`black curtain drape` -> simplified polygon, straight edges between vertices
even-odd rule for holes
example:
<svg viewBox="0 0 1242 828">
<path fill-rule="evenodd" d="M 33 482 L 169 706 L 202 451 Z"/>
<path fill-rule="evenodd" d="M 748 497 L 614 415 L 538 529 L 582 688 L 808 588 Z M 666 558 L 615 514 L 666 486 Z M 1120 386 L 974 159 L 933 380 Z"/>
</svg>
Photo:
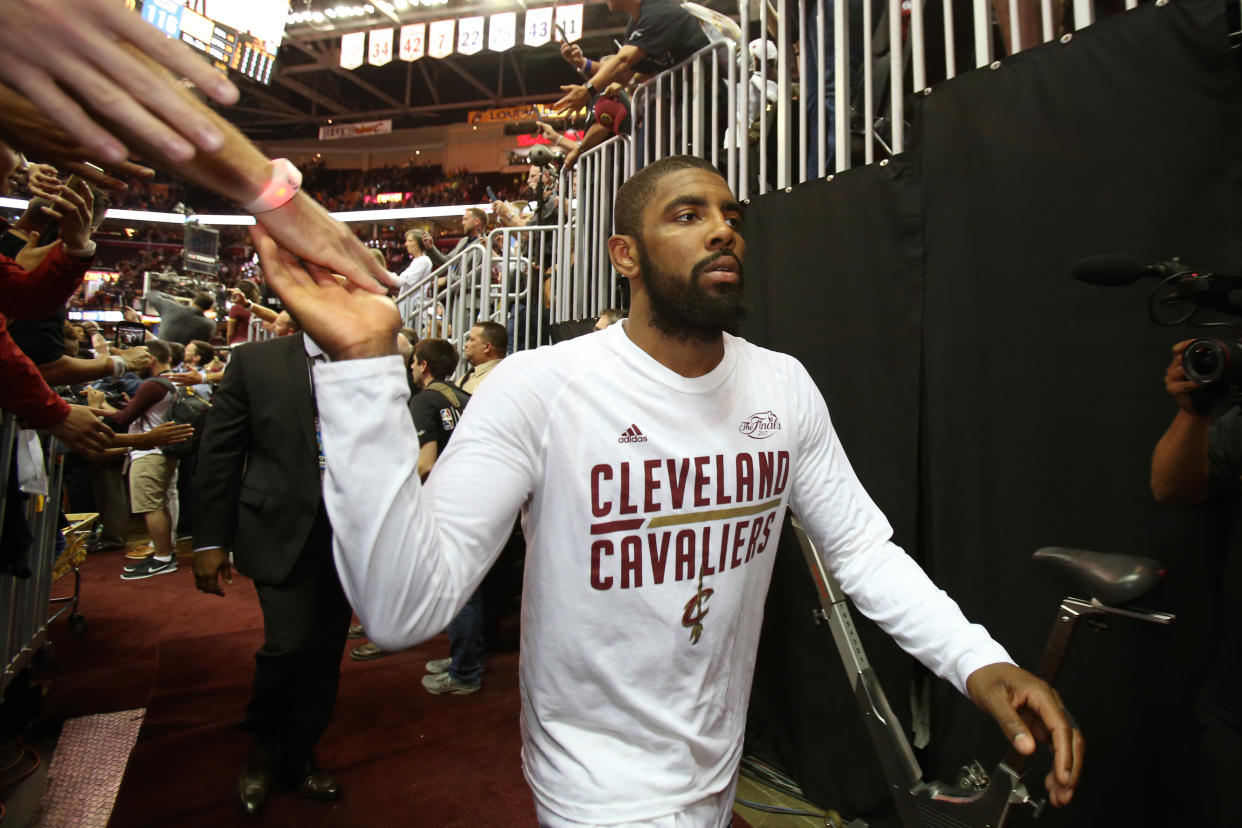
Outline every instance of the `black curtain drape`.
<svg viewBox="0 0 1242 828">
<path fill-rule="evenodd" d="M 1206 511 L 1157 507 L 1148 490 L 1150 452 L 1175 411 L 1161 384 L 1171 344 L 1196 332 L 1156 327 L 1146 318 L 1150 283 L 1109 290 L 1070 279 L 1072 262 L 1096 253 L 1122 253 L 1147 262 L 1179 257 L 1198 268 L 1242 274 L 1239 70 L 1228 48 L 1223 4 L 1210 0 L 1180 0 L 1107 18 L 1063 43 L 1049 44 L 944 83 L 913 102 L 913 148 L 884 167 L 865 168 L 755 199 L 746 218 L 748 276 L 754 310 L 750 338 L 801 358 L 819 384 L 855 469 L 894 525 L 896 540 L 1024 665 L 1035 666 L 1063 587 L 1033 567 L 1028 556 L 1040 545 L 1062 545 L 1157 556 L 1170 568 L 1168 582 L 1146 602 L 1180 616 L 1169 629 L 1118 623 L 1108 635 L 1078 634 L 1059 689 L 1089 739 L 1088 771 L 1072 808 L 1041 819 L 1048 825 L 1196 824 L 1190 707 L 1219 644 L 1221 561 Z M 819 803 L 878 824 L 893 824 L 868 781 L 875 767 L 848 696 L 834 648 L 808 614 L 814 599 L 803 563 L 786 539 L 778 556 L 752 706 L 748 748 L 781 762 Z M 974 756 L 994 764 L 1004 747 L 995 727 L 942 681 L 932 683 L 932 744 L 922 757 L 929 775 L 945 778 Z M 898 715 L 908 716 L 910 690 L 923 688 L 925 674 L 885 648 L 876 662 Z M 1037 767 L 1031 785 L 1040 790 L 1044 767 Z"/>
</svg>

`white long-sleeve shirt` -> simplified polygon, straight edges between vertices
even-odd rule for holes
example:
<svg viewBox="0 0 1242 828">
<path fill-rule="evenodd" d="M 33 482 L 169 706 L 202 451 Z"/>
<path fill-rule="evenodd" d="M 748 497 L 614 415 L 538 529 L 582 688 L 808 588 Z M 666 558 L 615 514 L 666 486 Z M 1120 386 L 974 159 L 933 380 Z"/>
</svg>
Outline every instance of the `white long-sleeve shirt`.
<svg viewBox="0 0 1242 828">
<path fill-rule="evenodd" d="M 847 594 L 910 653 L 961 690 L 974 669 L 1011 659 L 979 626 L 969 624 L 956 606 L 890 538 L 891 528 L 857 481 L 832 428 L 822 396 L 798 361 L 726 335 L 724 360 L 706 376 L 687 379 L 658 364 L 617 325 L 602 332 L 507 357 L 474 397 L 425 487 L 415 471 L 419 445 L 405 409 L 406 386 L 399 357 L 316 365 L 315 384 L 328 465 L 325 492 L 342 583 L 373 639 L 384 648 L 408 647 L 441 631 L 481 581 L 520 509 L 527 543 L 522 625 L 523 755 L 525 774 L 541 807 L 571 820 L 599 824 L 655 819 L 729 788 L 738 765 L 764 603 L 783 515 L 792 506 Z"/>
</svg>

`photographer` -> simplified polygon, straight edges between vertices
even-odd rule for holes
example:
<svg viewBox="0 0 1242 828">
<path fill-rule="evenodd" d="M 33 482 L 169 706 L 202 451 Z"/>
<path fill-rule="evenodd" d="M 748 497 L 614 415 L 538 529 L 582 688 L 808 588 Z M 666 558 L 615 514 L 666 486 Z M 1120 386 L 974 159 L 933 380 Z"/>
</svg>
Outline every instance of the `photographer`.
<svg viewBox="0 0 1242 828">
<path fill-rule="evenodd" d="M 1230 533 L 1228 553 L 1232 558 L 1242 538 L 1238 521 L 1242 514 L 1242 410 L 1235 404 L 1213 422 L 1212 414 L 1199 412 L 1191 393 L 1204 387 L 1187 379 L 1182 357 L 1192 339 L 1173 345 L 1173 356 L 1165 375 L 1165 389 L 1178 403 L 1178 411 L 1153 452 L 1150 486 L 1155 499 L 1161 503 L 1183 505 L 1209 503 L 1228 519 Z M 1237 690 L 1242 681 L 1242 608 L 1233 590 L 1226 587 L 1223 604 L 1224 624 L 1220 649 L 1211 674 L 1196 700 L 1194 713 L 1199 730 L 1197 771 L 1205 826 L 1234 825 L 1233 783 L 1242 773 L 1242 701 Z"/>
</svg>

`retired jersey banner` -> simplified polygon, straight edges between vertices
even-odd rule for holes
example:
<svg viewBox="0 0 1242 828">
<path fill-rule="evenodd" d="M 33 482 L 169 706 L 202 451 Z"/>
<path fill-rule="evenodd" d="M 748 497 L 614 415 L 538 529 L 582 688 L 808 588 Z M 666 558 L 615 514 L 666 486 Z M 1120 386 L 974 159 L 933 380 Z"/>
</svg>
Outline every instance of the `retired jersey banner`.
<svg viewBox="0 0 1242 828">
<path fill-rule="evenodd" d="M 366 53 L 366 32 L 353 32 L 342 36 L 341 43 L 340 66 L 346 69 L 356 69 L 363 64 Z"/>
<path fill-rule="evenodd" d="M 369 41 L 368 58 L 368 63 L 375 66 L 387 65 L 392 60 L 394 28 L 390 27 L 370 30 L 368 34 Z"/>
<path fill-rule="evenodd" d="M 583 3 L 555 7 L 555 22 L 558 29 L 556 36 L 557 42 L 562 42 L 560 30 L 564 31 L 565 39 L 569 42 L 576 42 L 582 37 Z"/>
<path fill-rule="evenodd" d="M 479 53 L 483 48 L 484 16 L 474 16 L 459 19 L 458 25 L 457 52 L 466 55 L 471 55 Z"/>
<path fill-rule="evenodd" d="M 516 43 L 516 12 L 504 12 L 491 15 L 489 20 L 488 41 L 488 48 L 495 52 L 504 52 L 514 47 Z"/>
<path fill-rule="evenodd" d="M 324 140 L 356 137 L 389 133 L 392 131 L 392 120 L 384 120 L 372 121 L 349 124 L 338 124 L 322 126 L 319 129 L 319 139 Z"/>
<path fill-rule="evenodd" d="M 524 44 L 528 46 L 540 46 L 549 42 L 552 36 L 552 25 L 553 7 L 548 7 L 528 10 L 525 17 L 525 35 Z"/>
<path fill-rule="evenodd" d="M 426 53 L 426 23 L 417 23 L 403 26 L 400 32 L 399 55 L 401 60 L 411 62 L 422 58 Z"/>
<path fill-rule="evenodd" d="M 429 30 L 429 43 L 428 54 L 434 58 L 446 58 L 454 52 L 454 35 L 456 20 L 451 19 L 430 22 Z"/>
</svg>

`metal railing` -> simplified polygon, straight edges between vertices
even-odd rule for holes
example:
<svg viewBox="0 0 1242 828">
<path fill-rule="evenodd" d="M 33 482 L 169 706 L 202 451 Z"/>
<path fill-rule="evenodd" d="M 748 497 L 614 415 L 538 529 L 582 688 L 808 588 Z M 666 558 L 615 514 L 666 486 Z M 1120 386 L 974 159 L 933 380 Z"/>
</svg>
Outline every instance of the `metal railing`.
<svg viewBox="0 0 1242 828">
<path fill-rule="evenodd" d="M 56 548 L 55 539 L 57 531 L 63 468 L 62 457 L 56 450 L 55 438 L 48 437 L 45 444 L 45 460 L 48 482 L 48 495 L 31 495 L 26 503 L 26 518 L 32 538 L 29 557 L 30 576 L 25 578 L 0 573 L 0 640 L 3 671 L 0 675 L 0 696 L 13 679 L 31 664 L 35 654 L 46 644 L 49 624 L 65 610 L 49 617 L 48 612 Z M 0 526 L 6 509 L 16 506 L 8 500 L 8 484 L 13 464 L 17 462 L 14 449 L 18 431 L 15 417 L 9 412 L 0 412 L 2 419 L 0 433 Z"/>
<path fill-rule="evenodd" d="M 612 230 L 612 204 L 619 186 L 640 167 L 671 154 L 691 154 L 713 161 L 740 199 L 843 171 L 858 163 L 870 164 L 906 150 L 906 97 L 928 90 L 933 82 L 954 77 L 962 67 L 1001 67 L 994 58 L 993 39 L 999 33 L 1008 53 L 1058 38 L 1067 43 L 1074 32 L 1095 21 L 1090 0 L 973 0 L 955 9 L 954 0 L 914 0 L 904 9 L 902 0 L 764 0 L 754 21 L 749 3 L 739 3 L 740 32 L 749 32 L 754 22 L 763 35 L 746 45 L 720 39 L 642 85 L 632 96 L 632 136 L 615 137 L 581 154 L 575 169 L 561 178 L 558 246 L 563 267 L 553 275 L 552 322 L 584 318 L 618 303 L 618 278 L 608 260 L 606 241 Z M 973 27 L 973 43 L 957 43 L 954 30 L 955 17 L 967 14 Z M 928 54 L 943 49 L 943 64 L 930 65 Z M 1135 8 L 1138 0 L 1124 0 L 1125 9 Z"/>
<path fill-rule="evenodd" d="M 558 226 L 517 226 L 499 228 L 459 251 L 426 276 L 402 289 L 396 300 L 403 323 L 415 330 L 420 338 L 443 338 L 453 343 L 461 354 L 468 330 L 480 321 L 491 321 L 506 326 L 510 352 L 536 346 L 545 342 L 552 313 L 548 305 L 554 292 L 551 274 L 559 271 Z"/>
<path fill-rule="evenodd" d="M 249 321 L 247 336 L 247 342 L 261 341 L 272 338 L 273 334 L 270 330 L 264 327 L 263 320 L 253 317 Z"/>
</svg>

